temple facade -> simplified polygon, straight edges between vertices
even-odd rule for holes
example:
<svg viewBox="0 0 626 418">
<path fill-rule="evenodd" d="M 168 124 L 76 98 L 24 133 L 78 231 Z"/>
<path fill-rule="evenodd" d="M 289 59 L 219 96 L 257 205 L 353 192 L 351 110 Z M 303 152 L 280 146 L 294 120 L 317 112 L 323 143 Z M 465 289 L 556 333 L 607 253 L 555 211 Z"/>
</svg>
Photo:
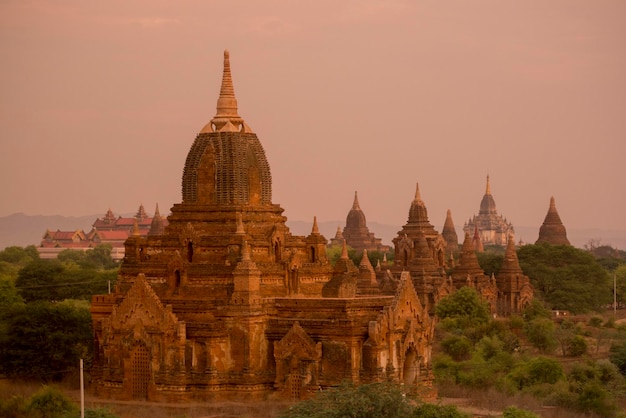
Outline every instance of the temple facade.
<svg viewBox="0 0 626 418">
<path fill-rule="evenodd" d="M 567 237 L 566 229 L 557 211 L 554 197 L 551 196 L 549 208 L 543 223 L 539 231 L 539 236 L 536 242 L 537 244 L 542 243 L 547 243 L 555 245 L 571 245 Z"/>
<path fill-rule="evenodd" d="M 182 202 L 175 204 L 161 233 L 142 235 L 137 227 L 125 243 L 125 255 L 113 293 L 94 296 L 91 307 L 95 349 L 92 373 L 96 394 L 115 398 L 163 401 L 263 398 L 271 394 L 298 399 L 347 379 L 357 383 L 391 380 L 404 383 L 407 389 L 432 387 L 431 356 L 435 320 L 423 305 L 408 271 L 399 273 L 392 288 L 382 291 L 373 268 L 365 262 L 357 268 L 348 257 L 345 242 L 341 257 L 333 267 L 326 256 L 326 238 L 321 235 L 314 218 L 309 236 L 292 236 L 281 207 L 272 201 L 272 181 L 269 164 L 259 138 L 239 115 L 231 76 L 229 54 L 225 51 L 222 83 L 215 115 L 193 141 L 182 172 Z"/>
<path fill-rule="evenodd" d="M 513 236 L 515 232 L 513 225 L 497 213 L 495 201 L 491 193 L 490 182 L 489 176 L 487 176 L 486 187 L 485 193 L 481 201 L 478 215 L 474 215 L 464 224 L 463 231 L 473 235 L 476 231 L 479 236 L 483 246 L 488 245 L 495 245 L 506 246 L 508 241 L 508 237 Z"/>
</svg>

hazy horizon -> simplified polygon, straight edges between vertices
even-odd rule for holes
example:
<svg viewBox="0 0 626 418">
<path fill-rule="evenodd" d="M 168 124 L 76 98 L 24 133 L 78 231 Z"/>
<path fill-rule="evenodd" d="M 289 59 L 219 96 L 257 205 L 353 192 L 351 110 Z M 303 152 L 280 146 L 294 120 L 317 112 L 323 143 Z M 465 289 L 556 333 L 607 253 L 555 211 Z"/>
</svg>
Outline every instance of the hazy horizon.
<svg viewBox="0 0 626 418">
<path fill-rule="evenodd" d="M 623 160 L 626 150 L 626 1 L 474 1 L 426 2 L 370 0 L 338 2 L 252 2 L 236 1 L 156 3 L 145 0 L 98 2 L 34 1 L 0 3 L 0 42 L 4 66 L 0 67 L 0 217 L 15 213 L 76 216 L 107 212 L 134 213 L 141 202 L 151 215 L 157 202 L 163 214 L 181 200 L 180 185 L 185 158 L 197 133 L 213 117 L 221 80 L 223 51 L 228 48 L 240 114 L 259 137 L 269 161 L 273 183 L 272 201 L 284 207 L 288 220 L 344 220 L 357 190 L 360 204 L 369 222 L 404 225 L 417 181 L 432 224 L 440 231 L 449 208 L 458 231 L 479 208 L 488 173 L 498 211 L 516 226 L 541 226 L 552 195 L 567 229 L 626 230 Z"/>
</svg>

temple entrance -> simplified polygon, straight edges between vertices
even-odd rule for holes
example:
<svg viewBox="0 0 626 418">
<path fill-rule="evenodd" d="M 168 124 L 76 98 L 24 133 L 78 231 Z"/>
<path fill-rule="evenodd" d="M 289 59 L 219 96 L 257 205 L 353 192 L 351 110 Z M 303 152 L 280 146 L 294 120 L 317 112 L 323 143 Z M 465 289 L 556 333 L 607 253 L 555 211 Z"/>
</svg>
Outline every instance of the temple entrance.
<svg viewBox="0 0 626 418">
<path fill-rule="evenodd" d="M 131 383 L 132 399 L 147 399 L 148 391 L 148 386 L 150 379 L 150 361 L 148 349 L 143 345 L 138 345 L 131 355 Z"/>
<path fill-rule="evenodd" d="M 302 380 L 301 376 L 296 370 L 292 370 L 292 372 L 288 378 L 288 387 L 289 395 L 292 400 L 298 400 L 301 398 Z"/>
<path fill-rule="evenodd" d="M 403 370 L 403 383 L 408 386 L 408 385 L 412 385 L 416 382 L 419 375 L 419 358 L 415 349 L 412 347 L 407 350 L 405 357 L 405 360 Z"/>
</svg>

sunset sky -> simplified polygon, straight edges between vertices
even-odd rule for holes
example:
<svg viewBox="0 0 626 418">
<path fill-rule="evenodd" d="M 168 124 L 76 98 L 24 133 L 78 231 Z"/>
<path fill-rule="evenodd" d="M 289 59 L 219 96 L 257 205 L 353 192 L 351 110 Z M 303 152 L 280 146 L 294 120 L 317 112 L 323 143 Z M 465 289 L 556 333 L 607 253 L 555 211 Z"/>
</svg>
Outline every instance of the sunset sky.
<svg viewBox="0 0 626 418">
<path fill-rule="evenodd" d="M 240 114 L 261 139 L 273 174 L 273 202 L 282 205 L 289 220 L 344 221 L 356 191 L 367 220 L 400 226 L 405 223 L 417 181 L 431 221 L 440 232 L 449 208 L 458 230 L 478 210 L 488 173 L 498 211 L 516 226 L 540 226 L 553 195 L 562 220 L 568 228 L 626 229 L 626 0 L 531 0 L 423 1 L 407 0 L 285 1 L 181 0 L 175 1 L 1 0 L 0 15 L 0 217 L 20 212 L 32 215 L 79 215 L 134 212 L 141 202 L 151 214 L 157 202 L 163 214 L 181 200 L 181 178 L 185 157 L 196 135 L 213 116 L 221 80 L 223 51 L 228 48 Z"/>
</svg>

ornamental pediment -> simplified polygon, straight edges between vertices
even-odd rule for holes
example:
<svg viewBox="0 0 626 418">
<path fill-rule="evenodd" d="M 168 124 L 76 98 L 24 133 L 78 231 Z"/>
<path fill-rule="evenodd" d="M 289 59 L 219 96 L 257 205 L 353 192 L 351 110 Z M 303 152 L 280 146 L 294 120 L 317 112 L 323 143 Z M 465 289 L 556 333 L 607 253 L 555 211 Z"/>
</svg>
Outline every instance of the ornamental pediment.
<svg viewBox="0 0 626 418">
<path fill-rule="evenodd" d="M 114 307 L 110 319 L 111 327 L 115 329 L 129 329 L 139 326 L 143 328 L 176 329 L 175 328 L 179 321 L 175 314 L 171 310 L 171 306 L 164 306 L 145 278 L 144 274 L 139 274 L 134 283 L 124 297 L 122 302 Z"/>
</svg>

